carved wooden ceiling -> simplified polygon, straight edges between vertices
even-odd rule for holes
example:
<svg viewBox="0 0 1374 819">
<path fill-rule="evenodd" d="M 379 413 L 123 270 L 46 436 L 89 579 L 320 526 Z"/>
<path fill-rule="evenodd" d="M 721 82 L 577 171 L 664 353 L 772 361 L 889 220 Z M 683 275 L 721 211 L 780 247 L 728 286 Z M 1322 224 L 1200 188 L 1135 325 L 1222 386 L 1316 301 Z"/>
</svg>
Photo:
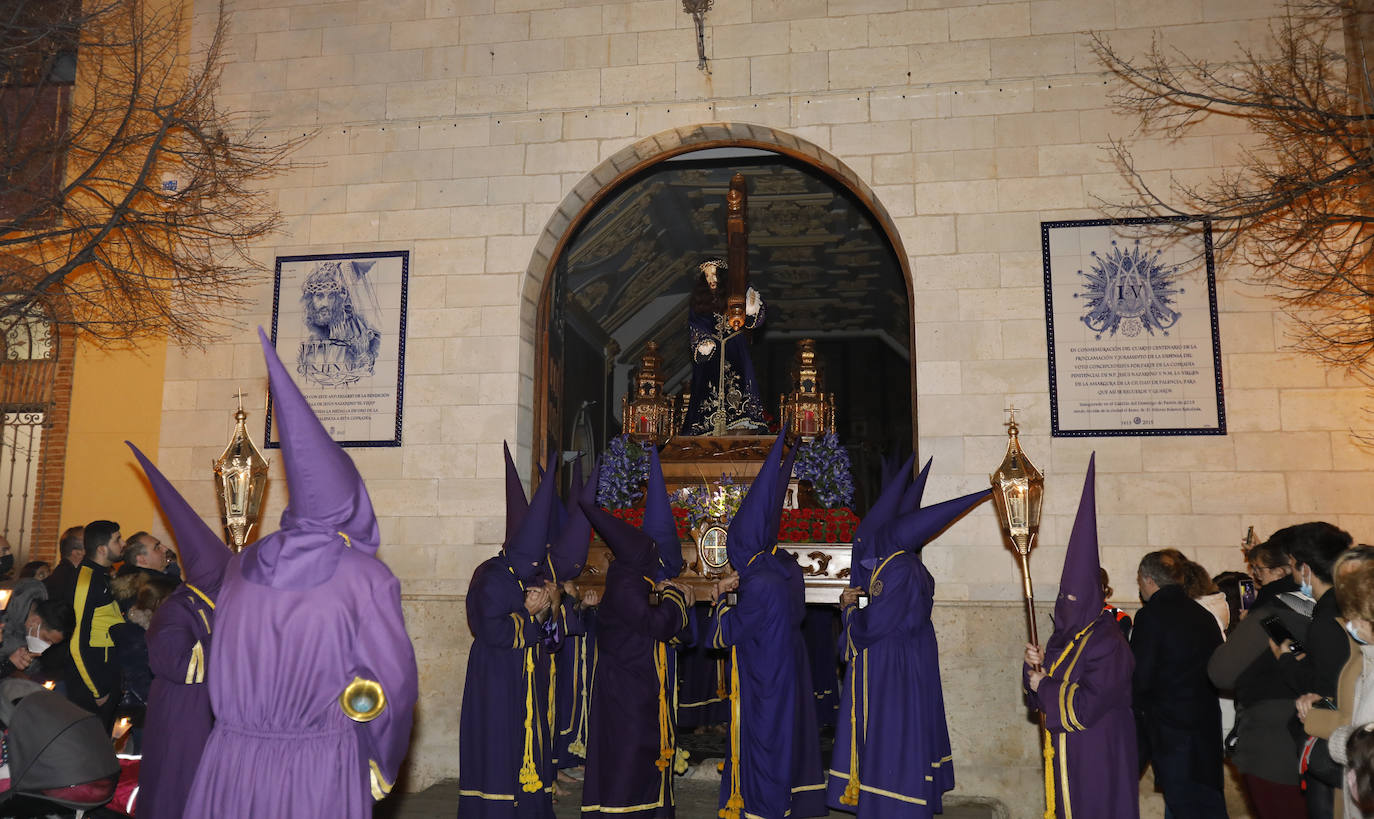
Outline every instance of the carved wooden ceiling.
<svg viewBox="0 0 1374 819">
<path fill-rule="evenodd" d="M 725 198 L 731 176 L 738 171 L 748 178 L 751 282 L 768 305 L 764 332 L 771 336 L 879 337 L 907 355 L 911 309 L 896 255 L 867 209 L 853 195 L 813 169 L 776 155 L 711 161 L 671 161 L 658 164 L 616 192 L 585 223 L 560 259 L 567 319 L 595 343 L 613 337 L 620 346 L 620 363 L 636 363 L 647 341 L 658 340 L 666 374 L 680 377 L 689 366 L 685 331 L 687 304 L 700 261 L 726 257 Z"/>
</svg>

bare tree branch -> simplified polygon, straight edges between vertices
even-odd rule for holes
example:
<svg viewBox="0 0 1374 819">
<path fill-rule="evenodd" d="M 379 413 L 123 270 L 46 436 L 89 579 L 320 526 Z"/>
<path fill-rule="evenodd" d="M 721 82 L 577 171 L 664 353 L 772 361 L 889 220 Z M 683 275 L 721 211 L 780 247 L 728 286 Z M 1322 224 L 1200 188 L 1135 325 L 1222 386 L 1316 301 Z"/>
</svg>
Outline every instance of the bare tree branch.
<svg viewBox="0 0 1374 819">
<path fill-rule="evenodd" d="M 1365 56 L 1374 29 L 1374 0 L 1315 0 L 1290 3 L 1272 27 L 1269 50 L 1244 50 L 1239 61 L 1222 64 L 1164 49 L 1157 39 L 1146 56 L 1132 57 L 1118 52 L 1099 34 L 1092 39 L 1098 58 L 1121 81 L 1112 101 L 1139 120 L 1140 133 L 1181 138 L 1212 117 L 1237 118 L 1256 136 L 1257 144 L 1240 152 L 1240 166 L 1195 186 L 1171 181 L 1166 191 L 1149 184 L 1124 140 L 1114 140 L 1109 148 L 1134 195 L 1131 201 L 1109 205 L 1119 215 L 1204 215 L 1218 230 L 1218 249 L 1249 264 L 1251 281 L 1273 290 L 1297 325 L 1293 347 L 1360 378 L 1370 378 L 1374 342 L 1374 168 L 1374 85 Z"/>
<path fill-rule="evenodd" d="M 221 3 L 213 32 L 202 54 L 186 55 L 187 21 L 177 4 L 146 4 L 140 0 L 21 0 L 0 10 L 0 338 L 17 323 L 42 315 L 102 340 L 134 340 L 151 334 L 194 345 L 216 338 L 243 288 L 265 272 L 247 253 L 251 243 L 279 228 L 282 218 L 259 183 L 290 169 L 289 155 L 312 135 L 277 142 L 215 106 L 228 19 Z"/>
</svg>

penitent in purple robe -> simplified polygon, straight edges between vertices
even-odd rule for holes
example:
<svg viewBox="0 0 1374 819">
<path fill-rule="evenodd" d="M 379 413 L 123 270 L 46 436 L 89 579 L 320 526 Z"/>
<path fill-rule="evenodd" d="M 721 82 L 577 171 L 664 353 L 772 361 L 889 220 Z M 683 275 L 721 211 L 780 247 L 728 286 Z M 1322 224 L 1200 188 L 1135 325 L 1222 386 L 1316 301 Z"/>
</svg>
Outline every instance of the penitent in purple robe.
<svg viewBox="0 0 1374 819">
<path fill-rule="evenodd" d="M 866 817 L 926 817 L 941 809 L 941 795 L 954 784 L 948 736 L 940 695 L 939 667 L 926 647 L 934 648 L 934 634 L 930 619 L 935 582 L 918 557 L 909 552 L 898 552 L 872 572 L 870 603 L 864 610 L 851 606 L 844 614 L 844 639 L 849 667 L 843 689 L 828 788 L 830 806 Z M 840 798 L 851 785 L 858 804 L 844 804 Z"/>
<path fill-rule="evenodd" d="M 525 590 L 504 554 L 487 560 L 474 572 L 466 598 L 468 624 L 474 638 L 468 661 L 460 722 L 459 789 L 458 815 L 464 819 L 519 817 L 523 819 L 551 819 L 553 812 L 549 772 L 552 766 L 548 722 L 548 673 L 551 657 L 541 644 L 544 629 L 524 608 Z"/>
<path fill-rule="evenodd" d="M 1132 652 L 1112 613 L 1103 610 L 1095 513 L 1095 456 L 1090 461 L 1077 515 L 1071 532 L 1055 608 L 1055 630 L 1044 648 L 1044 675 L 1035 693 L 1028 689 L 1029 666 L 1022 667 L 1030 705 L 1043 713 L 1053 765 L 1047 775 L 1047 789 L 1057 817 L 1112 817 L 1116 819 L 1136 819 L 1139 815 L 1136 728 L 1132 710 L 1132 678 L 1134 663 Z"/>
<path fill-rule="evenodd" d="M 184 584 L 158 608 L 147 633 L 149 665 L 153 675 L 145 723 L 143 756 L 139 777 L 138 815 L 143 819 L 160 819 L 184 816 L 184 805 L 214 721 L 205 674 L 214 608 L 198 591 Z"/>
<path fill-rule="evenodd" d="M 181 559 L 185 580 L 155 612 L 146 635 L 152 681 L 148 700 L 139 784 L 138 815 L 143 819 L 179 819 L 183 816 L 188 794 L 214 721 L 206 678 L 215 608 L 214 603 L 231 552 L 165 477 L 135 446 L 129 444 L 148 478 L 172 530 Z"/>
<path fill-rule="evenodd" d="M 1042 712 L 1051 739 L 1056 817 L 1100 816 L 1133 819 L 1138 816 L 1138 777 L 1135 723 L 1131 708 L 1131 683 L 1134 664 L 1130 649 L 1111 613 L 1102 612 L 1086 630 L 1073 634 L 1056 632 L 1046 644 L 1046 675 L 1036 692 L 1029 695 L 1030 704 Z"/>
<path fill-rule="evenodd" d="M 399 582 L 375 555 L 380 542 L 375 513 L 354 463 L 327 434 L 290 378 L 265 335 L 260 331 L 281 438 L 289 500 L 278 529 L 231 557 L 218 595 L 207 678 L 216 721 L 192 786 L 185 815 L 199 817 L 352 817 L 363 819 L 390 790 L 408 748 L 413 709 L 418 693 L 416 661 L 402 615 Z M 358 680 L 377 682 L 385 703 L 370 721 L 354 721 L 344 711 L 340 697 Z M 367 705 L 359 699 L 350 699 L 351 707 Z"/>
<path fill-rule="evenodd" d="M 598 611 L 595 674 L 591 690 L 582 816 L 628 816 L 664 818 L 674 816 L 673 783 L 676 743 L 672 698 L 676 673 L 675 648 L 668 643 L 688 625 L 685 600 L 676 588 L 665 588 L 659 606 L 650 606 L 649 595 L 654 585 L 641 571 L 615 560 L 607 573 L 605 592 Z"/>
<path fill-rule="evenodd" d="M 870 604 L 863 609 L 851 604 L 844 612 L 844 650 L 849 666 L 845 684 L 828 789 L 829 804 L 864 817 L 927 817 L 942 811 L 942 795 L 954 785 L 952 759 L 939 676 L 938 648 L 931 618 L 935 582 L 916 551 L 956 520 L 990 495 L 989 489 L 923 508 L 918 505 L 930 464 L 906 494 L 913 510 L 872 528 L 870 535 L 876 556 L 881 557 L 868 580 Z"/>
<path fill-rule="evenodd" d="M 743 801 L 738 815 L 768 818 L 825 816 L 823 772 L 821 768 L 808 658 L 800 630 L 802 612 L 796 611 L 801 581 L 777 555 L 763 551 L 741 571 L 737 605 L 717 604 L 710 629 L 713 646 L 732 649 L 733 680 L 739 704 L 731 719 L 732 743 L 739 748 L 739 770 L 735 772 L 732 758 L 725 759 L 719 807 L 727 810 L 732 791 L 737 790 Z"/>
</svg>

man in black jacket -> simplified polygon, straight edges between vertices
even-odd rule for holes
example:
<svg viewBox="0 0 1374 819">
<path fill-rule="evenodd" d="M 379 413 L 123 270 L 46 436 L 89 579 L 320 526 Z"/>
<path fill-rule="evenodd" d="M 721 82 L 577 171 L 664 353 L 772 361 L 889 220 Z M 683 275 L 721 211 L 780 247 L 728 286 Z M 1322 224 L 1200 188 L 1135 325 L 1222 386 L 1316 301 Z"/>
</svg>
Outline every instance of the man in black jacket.
<svg viewBox="0 0 1374 819">
<path fill-rule="evenodd" d="M 68 643 L 71 660 L 66 677 L 67 695 L 72 702 L 100 717 L 107 731 L 113 728 L 115 710 L 120 700 L 119 670 L 109 629 L 124 619 L 110 589 L 110 566 L 122 556 L 124 543 L 120 535 L 118 524 L 110 521 L 95 521 L 86 525 L 84 537 L 86 555 L 79 568 L 71 602 L 76 615 L 76 629 Z"/>
<path fill-rule="evenodd" d="M 1139 733 L 1147 742 L 1140 763 L 1153 763 L 1156 785 L 1163 793 L 1168 814 L 1175 819 L 1227 819 L 1224 801 L 1220 709 L 1216 691 L 1207 676 L 1207 662 L 1224 638 L 1213 615 L 1186 595 L 1182 585 L 1184 566 L 1176 553 L 1151 552 L 1141 560 L 1137 580 L 1144 605 L 1137 615 L 1130 645 L 1134 654 L 1133 699 Z"/>
<path fill-rule="evenodd" d="M 1278 660 L 1280 673 L 1291 689 L 1300 692 L 1310 692 L 1335 699 L 1340 672 L 1349 658 L 1349 643 L 1341 621 L 1333 587 L 1332 567 L 1337 557 L 1352 545 L 1352 536 L 1335 526 L 1324 522 L 1310 522 L 1278 530 L 1270 539 L 1282 542 L 1294 566 L 1293 576 L 1300 584 L 1302 593 L 1316 600 L 1310 625 L 1303 643 L 1305 650 L 1301 655 L 1290 652 L 1287 640 L 1281 646 L 1270 642 L 1271 651 Z M 1333 815 L 1334 786 L 1339 788 L 1339 781 L 1323 782 L 1314 776 L 1305 776 L 1308 812 L 1311 819 L 1324 819 Z M 1351 706 L 1347 703 L 1337 703 L 1343 709 Z M 1301 731 L 1295 724 L 1294 733 L 1300 735 Z"/>
<path fill-rule="evenodd" d="M 43 581 L 48 591 L 48 599 L 59 600 L 70 602 L 79 567 L 85 555 L 84 534 L 84 526 L 74 526 L 69 528 L 62 534 L 59 544 L 59 559 L 48 578 Z"/>
</svg>

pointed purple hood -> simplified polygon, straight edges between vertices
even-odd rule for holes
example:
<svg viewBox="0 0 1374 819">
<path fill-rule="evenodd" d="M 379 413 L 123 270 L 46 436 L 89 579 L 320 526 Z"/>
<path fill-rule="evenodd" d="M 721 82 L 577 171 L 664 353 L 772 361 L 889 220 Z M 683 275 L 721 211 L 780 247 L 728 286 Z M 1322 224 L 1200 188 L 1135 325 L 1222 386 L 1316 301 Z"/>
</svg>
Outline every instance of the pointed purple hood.
<svg viewBox="0 0 1374 819">
<path fill-rule="evenodd" d="M 591 500 L 583 500 L 580 505 L 587 518 L 614 555 L 615 562 L 639 574 L 650 576 L 660 564 L 654 539 L 645 531 L 631 525 L 596 505 L 594 492 Z"/>
<path fill-rule="evenodd" d="M 910 514 L 920 509 L 924 491 L 933 462 L 933 458 L 929 458 L 914 481 L 909 484 L 902 495 L 897 514 L 902 515 Z"/>
<path fill-rule="evenodd" d="M 1079 505 L 1068 543 L 1061 577 L 1059 594 L 1054 611 L 1054 627 L 1056 633 L 1065 632 L 1072 634 L 1084 628 L 1102 613 L 1104 602 L 1100 574 L 1100 565 L 1095 506 L 1095 452 L 1090 459 Z"/>
<path fill-rule="evenodd" d="M 776 543 L 777 535 L 776 517 L 774 507 L 779 500 L 776 490 L 785 437 L 780 433 L 736 512 L 730 521 L 727 532 L 727 556 L 734 570 L 741 573 L 755 555 L 770 548 Z"/>
<path fill-rule="evenodd" d="M 271 386 L 273 412 L 280 430 L 281 450 L 289 497 L 278 531 L 261 539 L 244 554 L 244 576 L 252 582 L 277 588 L 308 589 L 331 578 L 342 550 L 348 547 L 374 556 L 380 544 L 380 534 L 373 508 L 361 476 L 350 457 L 329 435 L 286 370 L 266 334 L 258 328 Z"/>
<path fill-rule="evenodd" d="M 580 505 L 582 501 L 595 502 L 595 478 L 582 482 L 581 458 L 574 462 L 572 482 L 567 498 L 563 506 L 563 522 L 556 537 L 549 544 L 549 558 L 555 581 L 559 583 L 576 578 L 582 571 L 586 563 L 592 527 Z M 591 475 L 598 474 L 595 467 Z"/>
<path fill-rule="evenodd" d="M 557 497 L 555 480 L 549 479 L 540 483 L 525 515 L 514 531 L 507 531 L 503 550 L 518 578 L 523 582 L 534 580 L 549 557 L 549 529 Z"/>
<path fill-rule="evenodd" d="M 645 447 L 648 452 L 650 463 L 642 529 L 654 540 L 662 567 L 660 580 L 679 576 L 685 567 L 682 555 L 681 542 L 678 537 L 676 522 L 673 516 L 656 445 L 650 444 Z"/>
<path fill-rule="evenodd" d="M 523 485 L 512 458 L 508 443 L 503 442 L 505 466 L 506 526 L 507 534 L 517 531 L 520 527 L 528 510 L 528 502 Z"/>
<path fill-rule="evenodd" d="M 990 488 L 932 505 L 897 517 L 878 529 L 874 536 L 876 553 L 880 560 L 900 551 L 918 551 L 952 523 L 992 494 Z"/>
<path fill-rule="evenodd" d="M 878 530 L 888 523 L 899 511 L 904 492 L 907 488 L 915 456 L 914 452 L 882 489 L 878 497 L 853 533 L 851 557 L 850 586 L 858 588 L 866 588 L 877 558 L 874 537 Z"/>
<path fill-rule="evenodd" d="M 137 459 L 152 487 L 171 528 L 179 555 L 181 568 L 185 582 L 196 587 L 211 597 L 217 596 L 225 568 L 232 554 L 229 548 L 192 508 L 178 491 L 138 448 L 129 441 L 125 441 Z"/>
</svg>

